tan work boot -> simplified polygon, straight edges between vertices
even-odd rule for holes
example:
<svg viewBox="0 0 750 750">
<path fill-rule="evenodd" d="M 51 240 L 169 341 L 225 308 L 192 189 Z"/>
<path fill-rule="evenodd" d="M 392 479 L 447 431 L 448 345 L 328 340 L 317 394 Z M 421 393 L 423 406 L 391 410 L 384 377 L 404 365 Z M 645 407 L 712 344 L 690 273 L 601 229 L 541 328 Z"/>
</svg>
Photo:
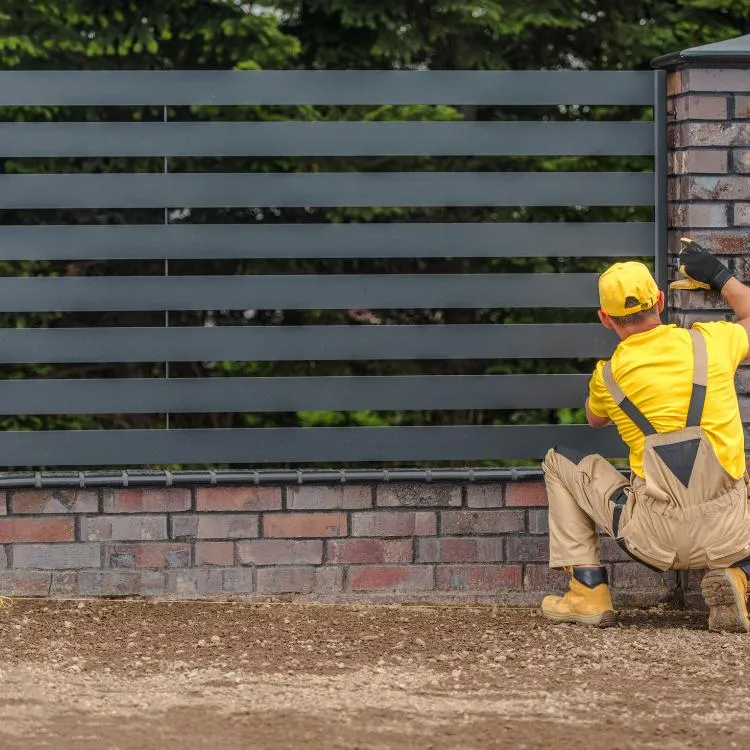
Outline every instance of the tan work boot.
<svg viewBox="0 0 750 750">
<path fill-rule="evenodd" d="M 716 632 L 750 632 L 750 619 L 748 615 L 747 601 L 748 589 L 748 577 L 741 567 L 710 570 L 704 577 L 701 583 L 701 593 L 709 609 L 708 630 Z"/>
<path fill-rule="evenodd" d="M 574 567 L 565 569 L 572 573 L 568 591 L 562 596 L 546 596 L 541 604 L 544 617 L 557 622 L 572 622 L 601 627 L 610 627 L 615 624 L 615 620 L 606 567 Z"/>
</svg>

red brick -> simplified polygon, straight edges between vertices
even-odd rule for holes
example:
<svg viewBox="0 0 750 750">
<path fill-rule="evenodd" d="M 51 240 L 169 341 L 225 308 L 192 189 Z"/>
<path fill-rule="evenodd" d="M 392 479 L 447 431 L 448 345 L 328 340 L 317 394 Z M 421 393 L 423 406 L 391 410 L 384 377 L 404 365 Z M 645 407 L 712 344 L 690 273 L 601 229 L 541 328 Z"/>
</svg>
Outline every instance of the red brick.
<svg viewBox="0 0 750 750">
<path fill-rule="evenodd" d="M 424 563 L 437 562 L 448 563 L 495 562 L 503 561 L 503 539 L 490 537 L 479 538 L 463 537 L 427 538 L 418 540 L 417 562 Z"/>
<path fill-rule="evenodd" d="M 219 568 L 196 568 L 187 570 L 167 570 L 166 587 L 167 592 L 188 598 L 213 595 L 223 592 L 223 571 Z"/>
<path fill-rule="evenodd" d="M 485 534 L 490 535 L 503 533 L 523 531 L 525 526 L 524 512 L 519 510 L 486 510 L 484 511 L 445 511 L 441 513 L 442 533 L 448 535 L 464 535 Z"/>
<path fill-rule="evenodd" d="M 197 539 L 237 539 L 254 538 L 258 536 L 258 516 L 254 514 L 216 514 L 206 515 L 202 514 L 198 516 L 197 533 Z"/>
<path fill-rule="evenodd" d="M 254 592 L 254 577 L 255 571 L 251 568 L 225 568 L 222 572 L 222 588 L 224 592 L 246 594 Z"/>
<path fill-rule="evenodd" d="M 683 72 L 679 70 L 668 71 L 667 78 L 667 93 L 669 97 L 672 97 L 684 93 L 683 76 Z"/>
<path fill-rule="evenodd" d="M 208 542 L 204 541 L 202 542 L 197 542 L 195 546 L 195 564 L 198 566 L 219 566 L 230 567 L 234 565 L 234 542 L 212 541 Z"/>
<path fill-rule="evenodd" d="M 670 173 L 675 175 L 698 174 L 724 174 L 728 172 L 729 154 L 727 150 L 709 149 L 688 149 L 670 152 Z"/>
<path fill-rule="evenodd" d="M 127 516 L 95 517 L 82 519 L 82 535 L 87 541 L 132 540 L 146 541 L 167 539 L 167 523 L 166 516 L 155 516 Z"/>
<path fill-rule="evenodd" d="M 683 90 L 694 92 L 706 92 L 713 93 L 723 91 L 732 93 L 750 91 L 750 72 L 746 69 L 720 68 L 694 68 L 683 71 Z"/>
<path fill-rule="evenodd" d="M 287 488 L 287 508 L 297 510 L 355 509 L 368 508 L 372 506 L 372 488 L 365 485 L 341 485 L 333 486 L 303 485 Z"/>
<path fill-rule="evenodd" d="M 720 228 L 727 227 L 727 203 L 711 202 L 706 203 L 671 203 L 669 209 L 671 226 L 695 229 L 698 228 Z"/>
<path fill-rule="evenodd" d="M 384 507 L 460 507 L 462 503 L 462 489 L 460 485 L 448 483 L 397 483 L 393 484 L 380 484 L 377 489 L 377 505 Z"/>
<path fill-rule="evenodd" d="M 347 514 L 332 512 L 303 512 L 299 513 L 290 513 L 268 514 L 264 516 L 264 531 L 263 536 L 273 538 L 319 538 L 345 536 L 347 532 Z"/>
<path fill-rule="evenodd" d="M 282 490 L 278 487 L 251 487 L 240 486 L 236 487 L 224 487 L 200 488 L 196 491 L 197 511 L 247 511 L 280 510 L 282 506 Z"/>
<path fill-rule="evenodd" d="M 500 482 L 491 482 L 493 483 L 472 484 L 467 487 L 467 504 L 469 508 L 490 508 L 499 507 L 504 504 L 504 484 Z"/>
<path fill-rule="evenodd" d="M 327 541 L 327 561 L 331 563 L 357 564 L 398 563 L 407 564 L 412 562 L 413 554 L 413 543 L 411 539 L 344 539 Z"/>
<path fill-rule="evenodd" d="M 33 568 L 58 570 L 84 568 L 99 568 L 101 564 L 101 553 L 99 544 L 75 543 L 66 544 L 55 543 L 51 544 L 14 544 L 12 550 L 13 564 L 15 568 Z"/>
<path fill-rule="evenodd" d="M 432 566 L 382 566 L 365 566 L 350 568 L 348 578 L 349 589 L 353 591 L 380 590 L 401 591 L 429 590 L 434 588 L 434 572 Z"/>
<path fill-rule="evenodd" d="M 312 593 L 315 589 L 316 580 L 315 567 L 272 567 L 270 568 L 262 568 L 257 570 L 256 587 L 258 593 Z"/>
<path fill-rule="evenodd" d="M 615 588 L 622 589 L 665 588 L 665 581 L 663 575 L 647 568 L 639 563 L 631 562 L 624 562 L 622 563 L 616 563 L 613 567 L 613 576 L 612 583 Z"/>
<path fill-rule="evenodd" d="M 103 508 L 105 513 L 172 512 L 186 511 L 190 509 L 191 501 L 191 494 L 189 489 L 181 488 L 168 488 L 164 489 L 109 489 L 103 491 Z"/>
<path fill-rule="evenodd" d="M 96 491 L 76 490 L 67 491 L 59 490 L 29 490 L 11 493 L 11 506 L 14 514 L 34 514 L 53 513 L 57 514 L 72 513 L 98 513 L 98 497 Z"/>
<path fill-rule="evenodd" d="M 547 534 L 549 531 L 548 514 L 547 510 L 528 510 L 528 530 L 530 534 Z"/>
<path fill-rule="evenodd" d="M 110 568 L 182 568 L 189 567 L 191 563 L 191 549 L 189 544 L 181 544 L 157 542 L 106 545 L 104 548 L 105 560 L 104 566 Z"/>
<path fill-rule="evenodd" d="M 322 540 L 308 540 L 302 541 L 279 539 L 258 539 L 249 541 L 242 541 L 237 543 L 238 559 L 241 565 L 280 565 L 291 564 L 295 565 L 318 564 L 322 563 L 323 545 Z"/>
<path fill-rule="evenodd" d="M 523 583 L 524 589 L 530 591 L 561 592 L 567 589 L 570 574 L 564 572 L 551 570 L 547 565 L 537 565 L 533 564 L 525 566 Z"/>
<path fill-rule="evenodd" d="M 45 596 L 50 594 L 52 582 L 52 573 L 36 570 L 1 570 L 0 575 L 0 594 L 22 597 Z"/>
<path fill-rule="evenodd" d="M 507 485 L 506 490 L 506 506 L 512 507 L 525 506 L 547 506 L 547 496 L 545 486 L 543 482 L 514 482 Z"/>
<path fill-rule="evenodd" d="M 476 566 L 442 566 L 438 568 L 438 589 L 447 590 L 520 590 L 522 586 L 522 565 L 478 565 Z"/>
<path fill-rule="evenodd" d="M 726 120 L 728 115 L 728 96 L 688 95 L 675 98 L 672 102 L 675 113 L 675 119 L 679 121 L 686 120 Z"/>
<path fill-rule="evenodd" d="M 0 523 L 0 543 L 7 542 L 59 542 L 74 541 L 75 537 L 74 526 L 76 521 L 72 518 L 41 519 L 29 518 L 1 518 Z"/>
<path fill-rule="evenodd" d="M 549 543 L 547 539 L 543 537 L 520 536 L 522 537 L 513 537 L 506 540 L 506 559 L 510 561 L 526 562 L 547 561 L 549 558 Z"/>
<path fill-rule="evenodd" d="M 411 536 L 428 536 L 437 534 L 437 522 L 435 513 L 430 511 L 373 511 L 375 512 L 352 513 L 352 536 L 359 537 L 388 537 Z"/>
</svg>

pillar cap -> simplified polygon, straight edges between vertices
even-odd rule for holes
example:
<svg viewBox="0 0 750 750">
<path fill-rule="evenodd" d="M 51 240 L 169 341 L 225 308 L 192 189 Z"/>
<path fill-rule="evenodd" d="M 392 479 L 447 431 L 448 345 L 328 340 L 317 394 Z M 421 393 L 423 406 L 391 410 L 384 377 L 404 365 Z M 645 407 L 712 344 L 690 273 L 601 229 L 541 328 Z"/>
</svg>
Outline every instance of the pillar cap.
<svg viewBox="0 0 750 750">
<path fill-rule="evenodd" d="M 650 63 L 653 68 L 668 68 L 692 63 L 721 64 L 745 63 L 750 62 L 750 34 L 722 41 L 690 48 L 677 52 L 670 53 L 656 58 Z"/>
</svg>

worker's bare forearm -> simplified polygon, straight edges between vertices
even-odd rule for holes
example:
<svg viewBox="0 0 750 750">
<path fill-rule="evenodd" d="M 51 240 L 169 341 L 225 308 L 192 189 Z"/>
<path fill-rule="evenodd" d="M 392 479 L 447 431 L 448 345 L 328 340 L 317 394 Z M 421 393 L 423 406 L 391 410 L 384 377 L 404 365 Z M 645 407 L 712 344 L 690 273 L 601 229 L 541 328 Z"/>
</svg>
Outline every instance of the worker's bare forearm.
<svg viewBox="0 0 750 750">
<path fill-rule="evenodd" d="M 723 287 L 721 291 L 721 295 L 728 303 L 736 315 L 738 322 L 750 320 L 750 288 L 735 278 L 731 278 Z"/>
</svg>

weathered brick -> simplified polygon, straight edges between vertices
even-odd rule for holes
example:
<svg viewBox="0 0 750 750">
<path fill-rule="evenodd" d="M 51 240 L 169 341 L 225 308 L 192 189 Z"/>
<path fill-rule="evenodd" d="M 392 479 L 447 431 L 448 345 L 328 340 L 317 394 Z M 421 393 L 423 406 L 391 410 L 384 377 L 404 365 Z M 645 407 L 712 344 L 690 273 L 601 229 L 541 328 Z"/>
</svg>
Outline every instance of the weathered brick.
<svg viewBox="0 0 750 750">
<path fill-rule="evenodd" d="M 8 568 L 8 547 L 4 545 L 0 545 L 0 569 Z"/>
<path fill-rule="evenodd" d="M 198 538 L 198 525 L 199 515 L 176 515 L 171 518 L 171 538 L 175 540 L 192 540 Z"/>
<path fill-rule="evenodd" d="M 750 398 L 745 396 L 741 396 L 738 400 L 739 404 L 741 420 L 745 423 L 750 422 Z"/>
<path fill-rule="evenodd" d="M 349 569 L 348 584 L 350 590 L 355 591 L 382 590 L 395 591 L 404 590 L 408 591 L 423 590 L 429 590 L 434 588 L 434 571 L 432 566 L 360 566 Z"/>
<path fill-rule="evenodd" d="M 352 513 L 352 536 L 359 537 L 428 536 L 437 534 L 437 521 L 435 513 L 430 511 L 376 511 L 372 512 Z"/>
<path fill-rule="evenodd" d="M 237 539 L 254 538 L 258 536 L 259 530 L 258 516 L 254 514 L 216 514 L 206 515 L 202 514 L 198 516 L 197 539 Z"/>
<path fill-rule="evenodd" d="M 258 568 L 256 578 L 256 586 L 258 593 L 309 593 L 315 590 L 315 567 L 280 567 Z"/>
<path fill-rule="evenodd" d="M 321 594 L 329 594 L 342 593 L 344 586 L 344 568 L 335 566 L 324 566 L 315 568 L 315 592 Z"/>
<path fill-rule="evenodd" d="M 613 578 L 612 582 L 615 588 L 622 589 L 666 588 L 665 575 L 670 576 L 671 572 L 664 574 L 653 571 L 638 563 L 634 562 L 616 563 L 613 567 Z"/>
<path fill-rule="evenodd" d="M 673 307 L 679 309 L 705 309 L 709 310 L 728 309 L 727 303 L 719 297 L 718 293 L 712 292 L 706 292 L 702 290 L 676 290 L 672 289 L 670 292 L 670 301 Z"/>
<path fill-rule="evenodd" d="M 251 568 L 227 568 L 222 571 L 222 582 L 223 592 L 232 593 L 248 594 L 254 592 L 254 570 Z"/>
<path fill-rule="evenodd" d="M 189 544 L 181 544 L 157 542 L 143 542 L 145 543 L 113 544 L 104 546 L 104 566 L 108 568 L 182 568 L 189 567 L 191 563 L 191 549 Z"/>
<path fill-rule="evenodd" d="M 197 511 L 247 511 L 280 510 L 282 506 L 282 490 L 278 487 L 255 487 L 240 486 L 236 487 L 217 487 L 199 488 L 196 492 Z"/>
<path fill-rule="evenodd" d="M 704 228 L 718 228 L 727 227 L 727 204 L 718 202 L 696 203 L 684 202 L 686 203 L 673 203 L 669 205 L 670 224 L 675 227 Z"/>
<path fill-rule="evenodd" d="M 549 558 L 549 543 L 547 539 L 542 537 L 536 537 L 523 536 L 519 537 L 511 537 L 506 540 L 506 559 L 509 561 L 528 562 L 547 561 Z"/>
<path fill-rule="evenodd" d="M 679 240 L 682 237 L 689 237 L 707 249 L 720 255 L 742 255 L 750 253 L 750 234 L 747 230 L 731 229 L 720 231 L 695 231 L 691 229 L 672 231 L 669 235 L 670 252 L 674 255 L 681 247 Z M 743 204 L 735 204 L 735 214 L 737 206 Z"/>
<path fill-rule="evenodd" d="M 570 574 L 560 571 L 551 570 L 548 565 L 531 564 L 525 566 L 524 572 L 523 583 L 524 590 L 533 591 L 546 591 L 550 593 L 567 589 Z"/>
<path fill-rule="evenodd" d="M 439 566 L 438 571 L 438 588 L 445 590 L 521 590 L 522 584 L 522 565 L 477 565 L 475 566 Z"/>
<path fill-rule="evenodd" d="M 504 503 L 504 488 L 505 484 L 501 482 L 472 484 L 467 487 L 467 504 L 469 508 L 488 508 L 501 507 Z"/>
<path fill-rule="evenodd" d="M 750 226 L 750 203 L 736 203 L 734 207 L 734 224 L 737 226 Z"/>
<path fill-rule="evenodd" d="M 331 563 L 357 564 L 399 563 L 407 564 L 412 562 L 413 554 L 413 541 L 409 539 L 351 539 L 331 540 L 327 542 L 327 561 Z"/>
<path fill-rule="evenodd" d="M 523 531 L 525 523 L 524 512 L 519 510 L 486 510 L 484 511 L 444 511 L 441 515 L 441 523 L 442 533 L 446 535 L 490 535 Z"/>
<path fill-rule="evenodd" d="M 195 544 L 195 564 L 198 566 L 219 566 L 230 567 L 234 565 L 235 550 L 234 549 L 234 542 L 214 541 L 202 541 Z"/>
<path fill-rule="evenodd" d="M 687 312 L 673 310 L 669 319 L 679 327 L 686 328 L 690 328 L 696 323 L 700 322 L 721 321 L 727 319 L 727 315 L 719 311 Z"/>
<path fill-rule="evenodd" d="M 167 539 L 167 521 L 166 516 L 155 516 L 130 516 L 94 517 L 82 519 L 82 537 L 88 541 L 133 540 L 147 541 Z"/>
<path fill-rule="evenodd" d="M 728 96 L 697 95 L 693 94 L 672 99 L 676 120 L 680 121 L 687 120 L 727 120 Z"/>
<path fill-rule="evenodd" d="M 8 509 L 8 499 L 9 493 L 5 491 L 0 490 L 0 517 L 7 515 Z"/>
<path fill-rule="evenodd" d="M 52 573 L 39 570 L 0 570 L 0 594 L 8 596 L 28 597 L 37 596 L 48 596 L 51 590 L 52 582 Z"/>
<path fill-rule="evenodd" d="M 688 122 L 670 127 L 671 144 L 670 148 L 680 149 L 700 147 L 730 148 L 750 146 L 750 124 L 738 122 L 705 123 L 693 122 Z"/>
<path fill-rule="evenodd" d="M 750 119 L 750 96 L 746 95 L 737 95 L 734 97 L 735 111 L 735 119 Z"/>
<path fill-rule="evenodd" d="M 676 182 L 679 188 L 679 194 L 673 199 L 680 200 L 693 200 L 730 201 L 750 199 L 750 181 L 747 177 L 739 176 L 716 176 L 703 175 L 672 178 L 672 183 Z"/>
<path fill-rule="evenodd" d="M 140 571 L 132 570 L 83 570 L 78 572 L 78 584 L 79 594 L 85 596 L 130 596 L 141 595 L 141 578 Z"/>
<path fill-rule="evenodd" d="M 98 513 L 98 497 L 96 491 L 82 490 L 29 490 L 11 493 L 11 506 L 13 514 L 37 514 L 52 513 L 56 514 L 75 513 Z"/>
<path fill-rule="evenodd" d="M 308 485 L 292 486 L 287 489 L 287 508 L 294 510 L 358 509 L 368 508 L 372 506 L 372 488 L 365 485 L 340 485 L 330 486 Z"/>
<path fill-rule="evenodd" d="M 424 538 L 418 540 L 417 557 L 417 562 L 422 563 L 438 562 L 449 563 L 496 562 L 503 560 L 503 539 L 491 537 L 476 538 L 466 537 L 448 537 L 444 538 Z"/>
<path fill-rule="evenodd" d="M 169 593 L 189 598 L 205 595 L 211 595 L 221 593 L 223 589 L 223 571 L 219 568 L 196 568 L 184 570 L 177 569 L 167 571 L 166 587 Z"/>
<path fill-rule="evenodd" d="M 264 515 L 264 537 L 275 538 L 317 538 L 345 536 L 347 532 L 347 514 L 342 512 L 301 512 L 297 513 L 269 514 Z"/>
<path fill-rule="evenodd" d="M 511 482 L 506 488 L 506 506 L 510 507 L 529 506 L 547 506 L 547 496 L 545 486 L 543 482 Z"/>
<path fill-rule="evenodd" d="M 528 531 L 532 534 L 547 534 L 549 531 L 548 518 L 548 514 L 547 510 L 528 510 Z"/>
<path fill-rule="evenodd" d="M 628 554 L 621 549 L 613 538 L 609 537 L 603 537 L 601 540 L 601 560 L 604 562 L 628 562 L 632 561 Z"/>
<path fill-rule="evenodd" d="M 71 518 L 6 518 L 0 519 L 0 543 L 9 542 L 72 542 L 75 538 L 75 520 Z"/>
<path fill-rule="evenodd" d="M 238 561 L 243 565 L 304 565 L 309 564 L 313 565 L 322 563 L 323 545 L 322 540 L 307 540 L 303 541 L 282 539 L 259 539 L 237 542 Z"/>
<path fill-rule="evenodd" d="M 166 578 L 166 573 L 162 571 L 144 569 L 139 571 L 140 577 L 140 596 L 161 596 L 167 593 Z"/>
<path fill-rule="evenodd" d="M 671 173 L 676 175 L 697 174 L 726 174 L 729 167 L 729 155 L 727 149 L 687 149 L 670 152 L 669 167 Z"/>
<path fill-rule="evenodd" d="M 101 558 L 100 545 L 88 543 L 55 543 L 51 544 L 12 544 L 12 556 L 14 568 L 33 568 L 58 570 L 84 568 L 99 568 L 101 564 Z"/>
<path fill-rule="evenodd" d="M 706 92 L 711 94 L 722 91 L 731 93 L 736 92 L 750 92 L 750 72 L 744 68 L 691 68 L 683 71 L 682 84 L 683 90 L 693 92 Z"/>
<path fill-rule="evenodd" d="M 397 483 L 393 484 L 380 484 L 377 489 L 377 505 L 384 507 L 460 507 L 462 503 L 462 489 L 459 485 L 448 483 Z"/>
<path fill-rule="evenodd" d="M 77 571 L 70 571 L 66 572 L 53 572 L 51 575 L 51 586 L 49 592 L 51 596 L 74 596 L 79 594 L 78 575 Z"/>
<path fill-rule="evenodd" d="M 735 386 L 738 393 L 743 394 L 750 394 L 750 367 L 744 366 L 746 367 L 741 367 L 736 371 L 735 382 Z"/>
<path fill-rule="evenodd" d="M 166 488 L 164 489 L 104 489 L 103 494 L 103 508 L 106 513 L 173 512 L 186 511 L 190 509 L 191 501 L 191 494 L 188 488 Z"/>
</svg>

